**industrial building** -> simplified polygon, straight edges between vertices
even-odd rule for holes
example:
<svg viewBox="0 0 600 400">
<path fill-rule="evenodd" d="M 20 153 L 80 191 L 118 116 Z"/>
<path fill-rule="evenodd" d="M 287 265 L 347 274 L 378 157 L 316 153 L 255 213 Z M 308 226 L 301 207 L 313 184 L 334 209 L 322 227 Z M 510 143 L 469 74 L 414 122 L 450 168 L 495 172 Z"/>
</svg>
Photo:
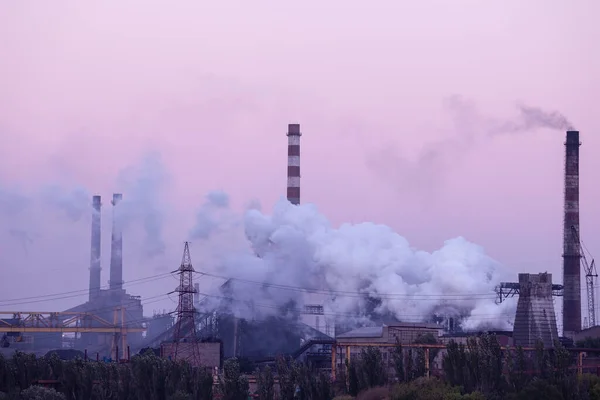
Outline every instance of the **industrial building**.
<svg viewBox="0 0 600 400">
<path fill-rule="evenodd" d="M 344 326 L 326 310 L 326 285 L 322 285 L 317 292 L 305 294 L 302 308 L 297 318 L 275 316 L 259 321 L 233 314 L 230 300 L 232 280 L 228 280 L 218 289 L 223 300 L 215 307 L 213 303 L 200 298 L 198 285 L 193 283 L 191 261 L 182 261 L 181 272 L 186 274 L 178 288 L 186 303 L 185 310 L 178 309 L 178 318 L 166 311 L 145 319 L 140 297 L 127 293 L 123 286 L 123 251 L 122 221 L 119 216 L 119 205 L 124 197 L 117 193 L 112 198 L 112 228 L 110 266 L 108 288 L 101 285 L 101 197 L 97 195 L 92 198 L 91 254 L 90 262 L 89 299 L 84 303 L 65 312 L 69 313 L 85 313 L 100 318 L 89 323 L 91 327 L 104 328 L 106 332 L 78 332 L 72 342 L 73 346 L 94 353 L 114 356 L 114 342 L 119 333 L 98 321 L 103 320 L 138 330 L 127 333 L 127 343 L 133 351 L 148 347 L 159 349 L 164 356 L 172 357 L 178 353 L 174 346 L 183 336 L 200 346 L 190 347 L 205 355 L 200 358 L 210 359 L 211 366 L 216 366 L 216 347 L 225 358 L 236 356 L 261 361 L 283 354 L 293 355 L 299 359 L 316 360 L 323 365 L 343 365 L 345 359 L 359 353 L 364 346 L 376 346 L 390 350 L 398 341 L 409 348 L 417 340 L 425 335 L 432 335 L 440 343 L 437 348 L 451 340 L 464 341 L 473 334 L 460 331 L 460 321 L 455 321 L 455 317 L 444 319 L 429 318 L 427 323 L 409 323 L 387 319 L 373 312 L 372 321 L 380 321 L 373 327 Z M 554 307 L 554 299 L 562 297 L 563 304 L 562 325 L 566 337 L 577 339 L 583 335 L 598 336 L 595 325 L 593 259 L 590 265 L 585 260 L 580 239 L 579 202 L 579 131 L 568 131 L 566 135 L 564 208 L 563 229 L 563 284 L 552 284 L 552 274 L 519 274 L 518 282 L 503 282 L 497 289 L 499 301 L 514 296 L 519 296 L 513 332 L 497 332 L 502 345 L 521 345 L 530 348 L 540 339 L 549 347 L 560 337 Z M 294 205 L 300 205 L 300 139 L 302 135 L 299 124 L 289 124 L 287 132 L 287 200 Z M 583 258 L 586 269 L 590 329 L 582 331 L 581 271 Z M 65 340 L 60 332 L 39 338 L 39 344 L 46 348 L 61 347 Z M 181 332 L 181 316 L 186 313 L 188 320 L 191 309 L 193 314 L 193 324 L 186 323 L 185 333 Z M 181 348 L 182 354 L 188 352 L 189 343 Z M 263 256 L 257 250 L 256 257 Z"/>
</svg>

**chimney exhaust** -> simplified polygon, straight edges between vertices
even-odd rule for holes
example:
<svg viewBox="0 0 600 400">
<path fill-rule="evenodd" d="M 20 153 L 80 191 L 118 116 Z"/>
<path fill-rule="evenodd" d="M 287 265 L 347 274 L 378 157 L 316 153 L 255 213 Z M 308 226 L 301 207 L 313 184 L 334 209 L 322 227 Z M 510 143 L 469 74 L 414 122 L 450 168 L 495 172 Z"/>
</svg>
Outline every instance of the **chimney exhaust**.
<svg viewBox="0 0 600 400">
<path fill-rule="evenodd" d="M 111 291 L 116 292 L 121 291 L 123 287 L 122 254 L 122 222 L 118 210 L 116 210 L 117 205 L 122 201 L 122 194 L 113 194 L 113 198 L 112 202 L 113 208 L 112 234 L 111 241 L 111 251 L 110 274 L 109 286 Z"/>
<path fill-rule="evenodd" d="M 300 139 L 301 133 L 299 124 L 289 124 L 287 133 L 288 139 L 288 156 L 287 179 L 287 198 L 289 202 L 295 205 L 300 205 Z"/>
<path fill-rule="evenodd" d="M 101 196 L 95 195 L 92 199 L 92 204 L 93 208 L 92 215 L 91 238 L 91 256 L 90 267 L 89 290 L 89 301 L 96 299 L 99 295 L 101 284 Z"/>
<path fill-rule="evenodd" d="M 563 245 L 563 283 L 564 287 L 563 298 L 563 335 L 567 337 L 573 337 L 574 333 L 581 331 L 581 256 L 577 239 L 573 234 L 571 227 L 573 226 L 579 235 L 580 229 L 579 202 L 579 148 L 581 144 L 579 140 L 579 131 L 567 131 L 566 135 L 564 206 Z"/>
</svg>

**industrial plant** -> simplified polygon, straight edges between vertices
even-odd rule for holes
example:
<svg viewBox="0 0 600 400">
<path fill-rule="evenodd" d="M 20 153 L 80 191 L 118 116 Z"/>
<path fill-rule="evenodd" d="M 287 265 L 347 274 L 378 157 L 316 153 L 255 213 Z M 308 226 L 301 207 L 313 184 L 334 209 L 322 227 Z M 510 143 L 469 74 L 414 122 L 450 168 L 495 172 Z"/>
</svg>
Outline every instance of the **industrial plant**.
<svg viewBox="0 0 600 400">
<path fill-rule="evenodd" d="M 101 226 L 102 198 L 96 194 L 92 199 L 91 248 L 88 301 L 63 312 L 39 313 L 0 312 L 0 347 L 42 353 L 55 349 L 69 347 L 85 352 L 86 356 L 114 360 L 125 359 L 145 349 L 152 349 L 164 357 L 187 360 L 212 368 L 217 367 L 223 358 L 234 357 L 245 358 L 257 363 L 270 363 L 280 353 L 334 368 L 361 344 L 393 345 L 397 340 L 410 345 L 418 335 L 433 335 L 439 339 L 480 334 L 463 329 L 460 312 L 444 313 L 443 309 L 421 317 L 422 322 L 409 322 L 382 308 L 380 300 L 358 292 L 368 309 L 368 319 L 352 321 L 327 311 L 327 302 L 331 297 L 324 282 L 311 290 L 304 290 L 295 304 L 280 304 L 281 311 L 260 319 L 238 315 L 233 308 L 235 277 L 230 277 L 218 290 L 218 301 L 201 294 L 188 243 L 184 244 L 180 267 L 174 273 L 180 282 L 173 290 L 180 296 L 175 312 L 145 317 L 141 297 L 127 292 L 123 286 L 123 225 L 118 209 L 124 195 L 117 193 L 112 196 L 112 226 L 109 283 L 105 289 L 101 284 Z M 600 336 L 600 327 L 596 327 L 595 264 L 580 239 L 579 195 L 579 131 L 568 130 L 566 136 L 563 231 L 563 284 L 554 283 L 552 274 L 541 271 L 537 273 L 519 273 L 517 282 L 502 282 L 495 289 L 496 302 L 501 303 L 512 297 L 518 297 L 513 329 L 499 332 L 508 345 L 531 347 L 539 340 L 549 347 L 558 340 L 568 343 L 587 336 Z M 294 206 L 300 206 L 300 124 L 289 124 L 287 132 L 287 201 Z M 588 313 L 582 321 L 581 270 L 585 276 Z M 562 299 L 562 336 L 559 328 L 555 307 L 555 299 Z M 265 257 L 264 248 L 253 250 L 256 258 Z M 346 355 L 338 351 L 346 347 Z"/>
</svg>

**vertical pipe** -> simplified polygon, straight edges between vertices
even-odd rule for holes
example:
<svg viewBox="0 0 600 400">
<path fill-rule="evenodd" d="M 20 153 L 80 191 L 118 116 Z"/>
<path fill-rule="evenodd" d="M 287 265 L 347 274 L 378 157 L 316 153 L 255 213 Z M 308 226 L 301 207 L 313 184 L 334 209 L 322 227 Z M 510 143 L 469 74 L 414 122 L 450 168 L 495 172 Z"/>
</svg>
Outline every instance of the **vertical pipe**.
<svg viewBox="0 0 600 400">
<path fill-rule="evenodd" d="M 295 205 L 300 204 L 300 139 L 301 133 L 299 124 L 288 124 L 288 156 L 287 179 L 287 198 L 289 202 Z"/>
<path fill-rule="evenodd" d="M 111 291 L 116 292 L 122 290 L 123 284 L 122 257 L 122 222 L 116 207 L 122 199 L 122 194 L 113 194 L 113 198 L 112 202 L 113 208 L 113 218 L 111 244 L 110 280 L 109 284 Z"/>
<path fill-rule="evenodd" d="M 101 284 L 101 196 L 95 195 L 92 199 L 93 210 L 92 211 L 91 242 L 90 276 L 89 281 L 89 301 L 91 301 L 99 296 Z"/>
<path fill-rule="evenodd" d="M 566 137 L 564 205 L 563 246 L 563 282 L 564 286 L 563 301 L 563 335 L 572 338 L 574 333 L 581 331 L 581 257 L 577 238 L 572 231 L 572 225 L 579 235 L 580 228 L 579 205 L 579 150 L 580 144 L 578 131 L 566 131 Z"/>
</svg>

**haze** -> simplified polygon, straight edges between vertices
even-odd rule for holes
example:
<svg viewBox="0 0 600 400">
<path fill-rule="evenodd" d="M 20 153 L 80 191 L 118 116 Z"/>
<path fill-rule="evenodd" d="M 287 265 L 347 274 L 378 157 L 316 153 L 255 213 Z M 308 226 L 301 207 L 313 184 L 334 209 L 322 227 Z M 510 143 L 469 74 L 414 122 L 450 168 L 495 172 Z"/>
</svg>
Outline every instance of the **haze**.
<svg viewBox="0 0 600 400">
<path fill-rule="evenodd" d="M 205 195 L 214 190 L 225 190 L 238 212 L 257 200 L 267 212 L 286 191 L 286 124 L 302 124 L 302 203 L 313 203 L 334 223 L 370 221 L 390 225 L 415 247 L 429 251 L 440 247 L 446 239 L 462 236 L 484 247 L 487 253 L 513 272 L 552 272 L 558 282 L 561 275 L 564 132 L 538 128 L 510 135 L 489 136 L 476 115 L 507 121 L 515 119 L 517 102 L 564 113 L 581 133 L 581 237 L 593 254 L 600 252 L 600 209 L 595 206 L 599 193 L 595 180 L 600 127 L 593 107 L 600 102 L 600 57 L 595 49 L 600 33 L 596 19 L 600 6 L 593 1 L 426 1 L 416 2 L 380 1 L 376 7 L 359 1 L 280 3 L 263 1 L 215 3 L 181 0 L 174 3 L 132 0 L 127 2 L 5 2 L 0 5 L 0 190 L 33 194 L 52 184 L 69 190 L 81 188 L 103 195 L 103 284 L 108 278 L 110 218 L 109 195 L 122 190 L 124 198 L 150 195 L 139 233 L 125 237 L 124 279 L 128 281 L 175 269 Z M 71 219 L 38 211 L 19 218 L 5 208 L 0 216 L 1 301 L 88 288 L 89 216 Z M 164 253 L 147 255 L 142 223 L 153 212 L 159 213 Z M 86 293 L 78 298 L 60 299 L 47 304 L 4 302 L 1 308 L 60 310 L 84 301 Z M 177 284 L 171 278 L 127 288 L 147 298 L 170 292 Z M 198 270 L 209 262 L 202 240 L 192 242 L 192 258 Z M 448 99 L 457 94 L 471 106 L 457 110 L 448 106 Z M 32 235 L 27 251 L 18 243 L 15 228 Z M 146 162 L 156 167 L 160 179 L 144 177 Z M 145 309 L 175 307 L 167 297 Z"/>
</svg>

